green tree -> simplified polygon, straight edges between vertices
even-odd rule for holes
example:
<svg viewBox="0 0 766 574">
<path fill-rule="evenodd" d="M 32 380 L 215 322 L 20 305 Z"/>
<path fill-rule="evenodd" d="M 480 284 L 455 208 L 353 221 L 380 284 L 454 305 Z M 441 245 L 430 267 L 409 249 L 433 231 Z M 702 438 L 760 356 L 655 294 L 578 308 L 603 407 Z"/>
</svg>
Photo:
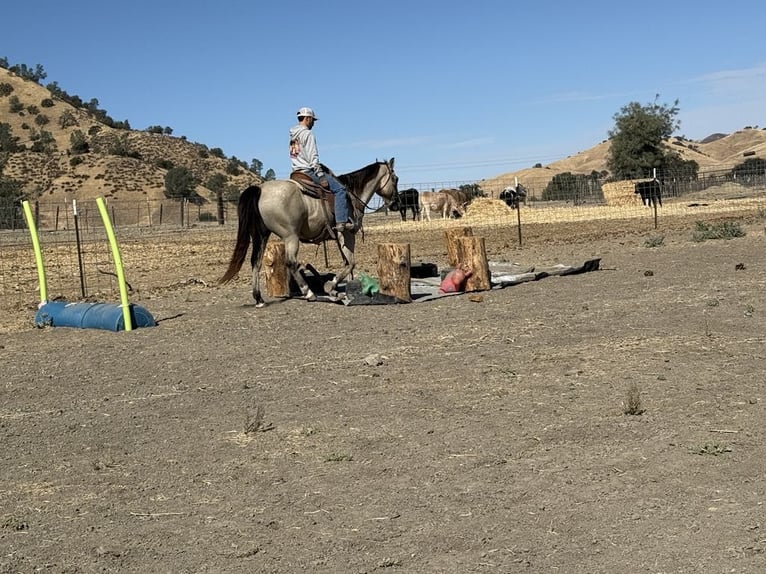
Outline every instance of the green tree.
<svg viewBox="0 0 766 574">
<path fill-rule="evenodd" d="M 5 229 L 11 229 L 23 226 L 23 220 L 21 212 L 21 202 L 24 198 L 22 191 L 22 184 L 15 180 L 0 175 L 0 228 Z"/>
<path fill-rule="evenodd" d="M 615 127 L 607 133 L 611 142 L 606 164 L 614 179 L 632 179 L 652 176 L 652 169 L 663 170 L 667 165 L 676 162 L 679 156 L 668 148 L 665 142 L 681 124 L 676 118 L 679 111 L 677 99 L 672 105 L 659 104 L 656 97 L 654 102 L 646 105 L 632 102 L 623 107 L 620 112 L 614 115 Z"/>
<path fill-rule="evenodd" d="M 33 143 L 31 147 L 31 151 L 41 153 L 49 153 L 56 150 L 56 142 L 51 132 L 44 130 L 40 130 L 40 132 L 34 132 L 29 136 Z"/>
<path fill-rule="evenodd" d="M 13 153 L 21 150 L 18 144 L 18 137 L 13 136 L 12 129 L 9 123 L 0 123 L 0 153 Z"/>
<path fill-rule="evenodd" d="M 15 94 L 9 98 L 9 109 L 11 113 L 18 113 L 24 110 L 24 106 L 20 100 Z"/>
<path fill-rule="evenodd" d="M 542 201 L 571 201 L 577 204 L 581 203 L 585 197 L 592 196 L 594 192 L 594 188 L 598 187 L 598 173 L 593 171 L 590 175 L 580 174 L 574 174 L 570 172 L 564 172 L 554 176 L 542 192 L 541 197 Z"/>
<path fill-rule="evenodd" d="M 274 180 L 276 179 L 276 175 L 274 170 L 270 168 L 266 171 L 264 178 L 265 181 L 269 181 Z"/>
<path fill-rule="evenodd" d="M 165 196 L 172 199 L 188 199 L 196 196 L 195 188 L 198 182 L 191 171 L 188 168 L 181 166 L 170 168 L 165 176 Z"/>
<path fill-rule="evenodd" d="M 220 173 L 214 173 L 206 180 L 205 187 L 206 187 L 216 194 L 223 193 L 226 186 L 227 181 L 227 177 Z"/>
<path fill-rule="evenodd" d="M 241 165 L 240 161 L 235 157 L 233 157 L 228 160 L 226 168 L 226 173 L 232 175 L 240 175 L 241 171 Z"/>
<path fill-rule="evenodd" d="M 732 169 L 732 174 L 737 182 L 746 185 L 753 185 L 762 184 L 766 178 L 766 159 L 756 157 L 752 157 L 739 164 Z M 0 141 L 0 151 L 2 148 L 2 144 Z"/>
<path fill-rule="evenodd" d="M 86 137 L 81 130 L 75 130 L 70 136 L 70 147 L 71 153 L 76 155 L 88 153 L 90 151 L 90 147 Z"/>
<path fill-rule="evenodd" d="M 256 158 L 252 158 L 249 169 L 257 175 L 261 177 L 263 166 L 263 162 Z"/>
</svg>

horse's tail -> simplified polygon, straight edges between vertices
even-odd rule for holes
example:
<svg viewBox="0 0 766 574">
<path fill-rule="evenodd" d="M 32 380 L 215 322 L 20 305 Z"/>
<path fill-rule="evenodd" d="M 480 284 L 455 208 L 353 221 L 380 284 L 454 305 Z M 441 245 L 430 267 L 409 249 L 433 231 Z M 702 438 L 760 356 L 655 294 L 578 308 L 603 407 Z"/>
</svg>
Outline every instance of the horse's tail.
<svg viewBox="0 0 766 574">
<path fill-rule="evenodd" d="M 262 189 L 256 185 L 251 185 L 241 193 L 238 203 L 238 229 L 236 242 L 227 271 L 220 279 L 218 283 L 226 283 L 230 281 L 237 275 L 245 260 L 250 245 L 251 237 L 255 236 L 258 231 L 260 216 L 258 204 Z"/>
</svg>

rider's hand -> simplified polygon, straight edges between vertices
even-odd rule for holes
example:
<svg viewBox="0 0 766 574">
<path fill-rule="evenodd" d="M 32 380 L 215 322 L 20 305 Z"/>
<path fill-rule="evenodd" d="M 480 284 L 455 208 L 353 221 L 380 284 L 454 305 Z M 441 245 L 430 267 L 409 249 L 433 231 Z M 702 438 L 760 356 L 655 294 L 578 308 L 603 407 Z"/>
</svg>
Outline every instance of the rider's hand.
<svg viewBox="0 0 766 574">
<path fill-rule="evenodd" d="M 319 179 L 319 183 L 321 187 L 325 189 L 329 189 L 329 183 L 326 177 L 322 177 Z"/>
</svg>

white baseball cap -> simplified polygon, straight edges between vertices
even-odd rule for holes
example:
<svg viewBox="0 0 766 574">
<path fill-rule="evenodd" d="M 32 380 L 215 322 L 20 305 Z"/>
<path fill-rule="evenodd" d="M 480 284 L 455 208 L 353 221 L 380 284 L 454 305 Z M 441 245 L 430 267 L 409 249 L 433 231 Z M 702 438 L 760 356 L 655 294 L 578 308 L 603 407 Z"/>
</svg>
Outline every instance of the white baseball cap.
<svg viewBox="0 0 766 574">
<path fill-rule="evenodd" d="M 319 119 L 315 116 L 314 112 L 311 108 L 307 107 L 303 107 L 298 110 L 297 115 L 299 117 L 308 117 L 313 118 L 316 122 Z"/>
</svg>

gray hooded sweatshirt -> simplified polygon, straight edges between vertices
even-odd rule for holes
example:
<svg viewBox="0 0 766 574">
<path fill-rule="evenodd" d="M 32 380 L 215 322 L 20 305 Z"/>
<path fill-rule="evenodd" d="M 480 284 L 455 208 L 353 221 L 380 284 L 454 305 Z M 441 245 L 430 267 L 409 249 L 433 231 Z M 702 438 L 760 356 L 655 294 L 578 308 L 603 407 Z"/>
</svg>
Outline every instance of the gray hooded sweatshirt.
<svg viewBox="0 0 766 574">
<path fill-rule="evenodd" d="M 312 131 L 302 124 L 298 124 L 290 128 L 290 145 L 289 149 L 292 168 L 294 171 L 313 172 L 318 178 L 324 175 L 321 168 L 316 142 L 315 136 Z"/>
</svg>

